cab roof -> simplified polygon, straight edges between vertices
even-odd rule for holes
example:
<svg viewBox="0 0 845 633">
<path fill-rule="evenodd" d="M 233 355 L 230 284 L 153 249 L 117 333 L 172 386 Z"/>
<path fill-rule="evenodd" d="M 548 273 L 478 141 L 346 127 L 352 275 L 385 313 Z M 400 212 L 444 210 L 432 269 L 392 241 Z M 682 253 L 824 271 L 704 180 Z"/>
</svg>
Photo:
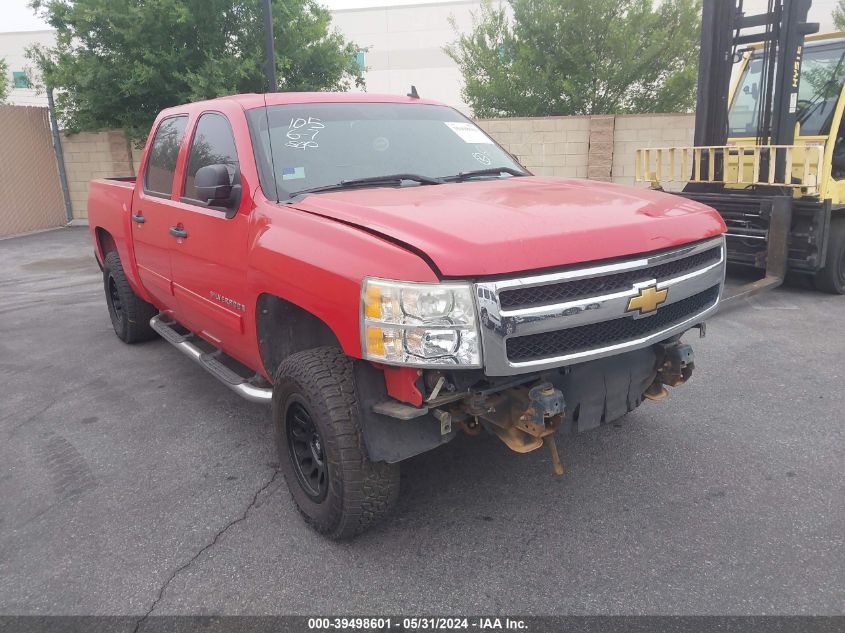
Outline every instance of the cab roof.
<svg viewBox="0 0 845 633">
<path fill-rule="evenodd" d="M 810 46 L 814 44 L 822 44 L 834 40 L 845 39 L 845 31 L 832 31 L 834 32 L 822 33 L 818 33 L 809 35 L 804 38 L 805 45 Z M 764 43 L 756 43 L 746 48 L 755 51 L 763 48 Z"/>
<path fill-rule="evenodd" d="M 225 96 L 210 100 L 190 104 L 196 106 L 203 104 L 211 104 L 223 100 L 239 104 L 245 110 L 253 109 L 267 105 L 281 105 L 311 103 L 404 103 L 411 104 L 446 105 L 433 100 L 396 95 L 355 92 L 278 92 L 276 93 L 248 93 Z"/>
</svg>

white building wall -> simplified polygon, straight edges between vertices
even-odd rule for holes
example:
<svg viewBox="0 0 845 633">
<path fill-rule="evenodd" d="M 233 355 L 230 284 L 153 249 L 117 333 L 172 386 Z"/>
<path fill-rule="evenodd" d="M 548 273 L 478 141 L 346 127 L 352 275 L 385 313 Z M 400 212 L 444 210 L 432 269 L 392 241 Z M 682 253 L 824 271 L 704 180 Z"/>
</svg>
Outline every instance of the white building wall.
<svg viewBox="0 0 845 633">
<path fill-rule="evenodd" d="M 471 14 L 480 10 L 480 0 L 459 0 L 434 3 L 332 10 L 333 26 L 348 39 L 365 48 L 366 90 L 373 93 L 405 94 L 415 84 L 421 96 L 441 101 L 465 111 L 470 112 L 461 96 L 463 81 L 458 68 L 442 49 L 457 37 L 449 21 L 453 15 L 459 30 L 468 32 L 472 24 Z M 27 70 L 31 65 L 24 57 L 25 48 L 35 43 L 52 46 L 55 40 L 54 31 L 39 31 L 0 33 L 0 57 L 5 57 L 9 67 L 9 81 L 13 71 Z M 20 105 L 46 105 L 46 97 L 31 90 L 16 89 L 11 91 L 9 102 Z"/>
<path fill-rule="evenodd" d="M 457 38 L 450 21 L 452 16 L 459 31 L 468 32 L 472 25 L 472 14 L 481 10 L 479 0 L 460 0 L 451 2 L 338 10 L 332 12 L 333 24 L 345 37 L 367 50 L 365 57 L 366 91 L 374 93 L 405 94 L 414 84 L 421 96 L 441 101 L 467 112 L 469 108 L 460 96 L 463 85 L 461 71 L 442 49 Z"/>
<path fill-rule="evenodd" d="M 8 83 L 11 88 L 6 101 L 13 105 L 36 106 L 48 106 L 45 93 L 37 94 L 35 89 L 14 88 L 13 77 L 13 72 L 33 72 L 32 63 L 24 57 L 26 49 L 33 44 L 39 44 L 51 48 L 55 43 L 55 32 L 51 29 L 41 31 L 29 31 L 0 33 L 0 59 L 5 59 L 8 69 Z"/>
</svg>

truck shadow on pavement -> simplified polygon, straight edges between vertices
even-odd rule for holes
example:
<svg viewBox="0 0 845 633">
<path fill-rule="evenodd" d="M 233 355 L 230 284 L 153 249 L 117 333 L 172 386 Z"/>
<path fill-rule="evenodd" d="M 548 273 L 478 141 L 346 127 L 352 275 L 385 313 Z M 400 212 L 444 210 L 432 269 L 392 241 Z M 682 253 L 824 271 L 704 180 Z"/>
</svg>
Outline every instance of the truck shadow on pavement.
<svg viewBox="0 0 845 633">
<path fill-rule="evenodd" d="M 400 500 L 393 514 L 372 530 L 373 535 L 364 534 L 357 540 L 366 541 L 382 538 L 388 533 L 413 527 L 415 532 L 467 529 L 477 531 L 479 524 L 495 531 L 501 523 L 532 524 L 531 532 L 545 524 L 549 527 L 565 528 L 567 523 L 566 507 L 575 500 L 583 507 L 608 503 L 597 491 L 620 477 L 627 478 L 626 464 L 629 468 L 641 443 L 656 451 L 661 442 L 655 442 L 648 430 L 640 429 L 631 436 L 631 431 L 647 416 L 635 412 L 612 424 L 580 434 L 558 437 L 558 445 L 565 470 L 563 477 L 553 475 L 550 456 L 545 446 L 529 454 L 514 454 L 495 437 L 484 434 L 478 437 L 459 436 L 449 444 L 403 462 Z"/>
</svg>

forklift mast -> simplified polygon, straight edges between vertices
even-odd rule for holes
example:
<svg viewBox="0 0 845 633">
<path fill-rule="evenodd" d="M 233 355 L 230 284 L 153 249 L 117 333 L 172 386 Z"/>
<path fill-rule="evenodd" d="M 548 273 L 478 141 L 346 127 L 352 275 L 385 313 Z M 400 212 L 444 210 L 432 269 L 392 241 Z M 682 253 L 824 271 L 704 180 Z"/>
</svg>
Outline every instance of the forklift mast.
<svg viewBox="0 0 845 633">
<path fill-rule="evenodd" d="M 728 104 L 732 67 L 748 47 L 757 44 L 761 45 L 762 67 L 757 119 L 757 145 L 792 145 L 794 138 L 804 36 L 818 32 L 819 24 L 806 22 L 812 0 L 768 0 L 768 12 L 755 15 L 744 15 L 742 0 L 703 0 L 694 144 L 698 146 L 722 146 L 726 144 L 728 132 Z M 784 182 L 787 156 L 782 152 L 775 152 L 775 181 Z M 689 183 L 687 191 L 712 191 L 722 188 L 712 183 Z"/>
<path fill-rule="evenodd" d="M 769 0 L 767 13 L 746 15 L 743 10 L 743 0 L 703 0 L 697 102 L 694 138 L 695 147 L 726 146 L 728 138 L 729 96 L 732 68 L 751 47 L 758 46 L 761 63 L 756 119 L 756 145 L 764 148 L 760 152 L 759 172 L 770 173 L 772 182 L 787 183 L 792 179 L 787 166 L 787 152 L 776 150 L 776 146 L 790 146 L 794 144 L 804 36 L 817 32 L 819 24 L 806 22 L 812 0 Z M 767 271 L 765 276 L 756 282 L 728 290 L 722 298 L 725 303 L 782 285 L 788 268 L 794 204 L 792 193 L 788 188 L 761 187 L 756 210 L 749 211 L 750 198 L 725 192 L 726 154 L 706 151 L 696 156 L 698 170 L 721 175 L 720 182 L 687 182 L 682 194 L 717 207 L 728 224 L 728 261 L 750 260 Z"/>
<path fill-rule="evenodd" d="M 818 31 L 819 25 L 807 21 L 811 0 L 768 0 L 766 13 L 745 14 L 742 0 L 703 0 L 700 57 L 693 147 L 647 147 L 636 150 L 634 179 L 660 189 L 663 182 L 684 183 L 676 194 L 709 206 L 719 212 L 726 224 L 725 249 L 728 263 L 766 271 L 763 278 L 741 287 L 726 287 L 722 303 L 781 285 L 788 271 L 812 277 L 818 289 L 845 295 L 845 205 L 843 199 L 845 158 L 839 158 L 839 172 L 832 171 L 837 151 L 845 150 L 841 97 L 845 94 L 845 34 L 833 34 L 827 38 L 814 37 L 805 49 L 805 37 Z M 744 65 L 731 97 L 732 71 L 740 61 Z M 804 87 L 800 86 L 804 61 Z"/>
</svg>

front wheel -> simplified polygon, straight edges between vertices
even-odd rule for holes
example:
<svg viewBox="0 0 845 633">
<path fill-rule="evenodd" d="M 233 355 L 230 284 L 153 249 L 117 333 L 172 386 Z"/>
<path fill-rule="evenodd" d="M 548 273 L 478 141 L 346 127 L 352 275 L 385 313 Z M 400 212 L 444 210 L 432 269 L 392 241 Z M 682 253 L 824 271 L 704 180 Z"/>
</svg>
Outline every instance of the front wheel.
<svg viewBox="0 0 845 633">
<path fill-rule="evenodd" d="M 845 294 L 845 217 L 834 218 L 831 223 L 826 263 L 825 267 L 818 272 L 815 277 L 815 285 L 818 290 L 832 294 Z"/>
<path fill-rule="evenodd" d="M 373 463 L 368 458 L 360 426 L 351 360 L 336 348 L 324 347 L 293 354 L 281 364 L 276 374 L 272 404 L 280 464 L 290 491 L 298 508 L 308 523 L 325 536 L 337 540 L 351 537 L 363 531 L 387 514 L 399 496 L 399 468 L 397 464 Z"/>
</svg>

